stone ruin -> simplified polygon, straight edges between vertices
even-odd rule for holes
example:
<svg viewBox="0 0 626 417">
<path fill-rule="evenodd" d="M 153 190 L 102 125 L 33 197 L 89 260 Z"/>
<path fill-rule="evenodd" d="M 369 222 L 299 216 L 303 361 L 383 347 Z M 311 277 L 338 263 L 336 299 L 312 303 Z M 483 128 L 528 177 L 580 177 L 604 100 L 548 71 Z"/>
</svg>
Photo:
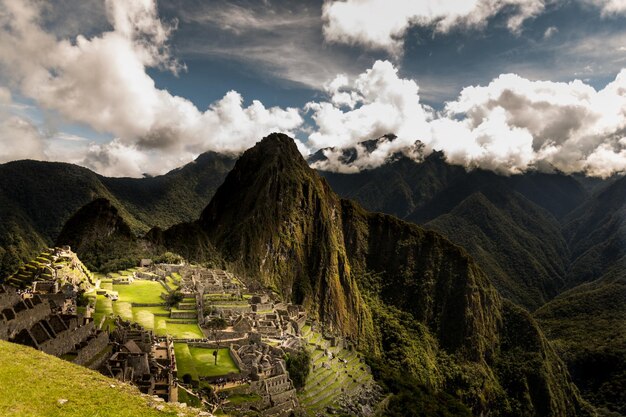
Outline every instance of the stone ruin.
<svg viewBox="0 0 626 417">
<path fill-rule="evenodd" d="M 93 321 L 80 315 L 70 314 L 64 314 L 55 310 L 53 302 L 37 294 L 27 294 L 21 295 L 12 287 L 0 285 L 0 339 L 29 346 L 55 356 L 61 357 L 74 363 L 96 369 L 105 360 L 109 341 L 108 333 L 95 328 Z"/>
<path fill-rule="evenodd" d="M 261 341 L 257 335 L 250 337 L 245 344 L 231 344 L 229 349 L 231 356 L 238 366 L 243 374 L 247 375 L 250 381 L 250 392 L 257 394 L 261 397 L 261 401 L 254 404 L 254 408 L 264 416 L 287 416 L 299 407 L 295 389 L 287 371 L 284 357 L 286 352 L 279 347 L 272 346 Z"/>
<path fill-rule="evenodd" d="M 118 318 L 116 322 L 116 329 L 111 332 L 111 340 L 114 352 L 101 368 L 102 373 L 120 380 L 134 383 L 142 393 L 159 396 L 165 400 L 172 402 L 178 400 L 177 369 L 172 338 L 160 337 L 155 337 L 151 331 L 146 330 L 138 324 L 127 322 Z"/>
</svg>

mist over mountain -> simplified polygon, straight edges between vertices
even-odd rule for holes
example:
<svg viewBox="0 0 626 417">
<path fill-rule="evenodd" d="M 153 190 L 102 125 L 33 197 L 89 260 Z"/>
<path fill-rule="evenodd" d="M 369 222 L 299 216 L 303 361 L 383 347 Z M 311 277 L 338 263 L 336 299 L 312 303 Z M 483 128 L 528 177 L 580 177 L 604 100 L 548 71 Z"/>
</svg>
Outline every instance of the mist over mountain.
<svg viewBox="0 0 626 417">
<path fill-rule="evenodd" d="M 586 281 L 600 277 L 590 272 L 591 263 L 576 260 L 590 243 L 588 236 L 593 226 L 586 224 L 592 219 L 597 222 L 596 237 L 604 246 L 586 254 L 593 257 L 598 270 L 606 269 L 620 258 L 612 250 L 621 244 L 618 238 L 611 248 L 609 235 L 620 236 L 619 225 L 624 219 L 618 214 L 624 205 L 623 196 L 606 197 L 600 192 L 604 187 L 595 180 L 586 183 L 573 176 L 556 173 L 550 174 L 535 172 L 506 176 L 479 169 L 467 171 L 464 167 L 449 164 L 442 153 L 433 152 L 420 162 L 402 156 L 380 167 L 351 174 L 321 171 L 323 175 L 341 196 L 357 200 L 370 210 L 385 212 L 441 232 L 453 241 L 466 248 L 491 277 L 503 295 L 531 309 L 537 308 L 563 290 L 581 281 L 580 274 L 586 274 Z M 609 206 L 597 209 L 613 220 L 599 218 L 590 212 L 603 201 Z M 619 181 L 605 181 L 605 186 L 612 190 L 623 189 L 624 185 Z M 369 152 L 376 152 L 370 145 Z"/>
</svg>

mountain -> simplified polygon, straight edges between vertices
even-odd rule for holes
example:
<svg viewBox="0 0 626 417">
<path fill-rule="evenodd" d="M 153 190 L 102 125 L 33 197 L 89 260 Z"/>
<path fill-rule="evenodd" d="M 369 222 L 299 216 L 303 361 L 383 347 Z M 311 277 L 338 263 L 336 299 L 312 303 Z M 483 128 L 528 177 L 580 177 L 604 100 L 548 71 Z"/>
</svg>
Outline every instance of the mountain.
<svg viewBox="0 0 626 417">
<path fill-rule="evenodd" d="M 72 164 L 45 162 L 27 160 L 10 162 L 0 165 L 0 253 L 0 277 L 12 273 L 19 265 L 56 240 L 65 222 L 83 206 L 98 198 L 107 198 L 118 210 L 120 215 L 135 234 L 142 234 L 154 226 L 167 227 L 177 223 L 197 218 L 234 163 L 231 157 L 209 152 L 199 156 L 195 161 L 161 176 L 138 179 L 128 178 L 109 178 L 100 176 L 89 170 Z"/>
<path fill-rule="evenodd" d="M 464 247 L 488 274 L 500 292 L 506 297 L 532 310 L 554 297 L 565 286 L 570 260 L 569 248 L 561 230 L 561 220 L 589 197 L 587 192 L 574 178 L 560 174 L 527 173 L 522 175 L 504 176 L 480 169 L 469 171 L 460 166 L 448 164 L 442 153 L 434 152 L 420 162 L 404 157 L 376 168 L 353 174 L 320 172 L 342 197 L 355 199 L 370 210 L 388 213 L 441 232 L 454 242 Z"/>
<path fill-rule="evenodd" d="M 145 251 L 141 251 L 142 244 L 132 232 L 130 227 L 119 213 L 117 208 L 108 200 L 104 198 L 98 198 L 79 209 L 65 224 L 56 241 L 56 246 L 70 245 L 89 269 L 94 271 L 107 270 L 120 270 L 135 266 L 137 262 Z"/>
<path fill-rule="evenodd" d="M 465 250 L 436 233 L 388 215 L 367 212 L 354 202 L 340 199 L 300 155 L 292 139 L 282 134 L 271 134 L 242 155 L 217 191 L 198 221 L 151 232 L 148 237 L 173 251 L 195 255 L 198 262 L 217 253 L 227 265 L 251 283 L 258 282 L 275 290 L 283 299 L 304 304 L 310 316 L 318 321 L 327 332 L 344 335 L 367 354 L 374 370 L 390 391 L 390 411 L 408 398 L 418 398 L 410 392 L 419 387 L 451 394 L 454 399 L 436 412 L 448 412 L 459 399 L 476 414 L 489 412 L 493 415 L 589 415 L 590 409 L 580 398 L 564 366 L 545 338 L 532 317 L 524 310 L 501 298 L 485 274 Z M 402 384 L 403 378 L 416 384 Z"/>
<path fill-rule="evenodd" d="M 595 405 L 614 413 L 626 414 L 626 278 L 623 266 L 614 269 L 597 280 L 582 284 L 560 295 L 536 311 L 534 315 L 557 351 L 567 364 L 573 379 L 585 397 Z"/>
<path fill-rule="evenodd" d="M 612 268 L 619 268 L 623 271 L 626 270 L 626 177 L 622 177 L 601 190 L 591 199 L 583 204 L 567 216 L 564 227 L 564 235 L 568 242 L 571 252 L 572 264 L 568 279 L 568 285 L 572 287 L 578 284 L 597 279 Z"/>
</svg>

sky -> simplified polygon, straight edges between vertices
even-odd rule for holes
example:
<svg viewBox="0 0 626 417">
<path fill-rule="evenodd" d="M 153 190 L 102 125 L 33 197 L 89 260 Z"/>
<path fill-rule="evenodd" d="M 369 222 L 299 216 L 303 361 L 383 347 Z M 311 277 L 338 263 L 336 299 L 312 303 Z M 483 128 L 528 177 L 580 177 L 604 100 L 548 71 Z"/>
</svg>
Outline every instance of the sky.
<svg viewBox="0 0 626 417">
<path fill-rule="evenodd" d="M 0 0 L 0 163 L 21 159 L 72 162 L 109 176 L 159 175 L 193 160 L 202 152 L 211 151 L 237 155 L 271 132 L 284 132 L 294 137 L 303 156 L 324 148 L 325 160 L 317 163 L 316 168 L 346 172 L 375 168 L 399 153 L 418 160 L 434 150 L 442 150 L 449 162 L 510 175 L 530 170 L 576 172 L 605 177 L 626 172 L 626 0 L 318 0 L 314 1 L 86 0 Z M 393 133 L 396 140 L 381 140 L 376 151 L 368 152 L 358 143 Z M 341 148 L 356 147 L 359 157 L 348 164 L 341 159 Z"/>
</svg>

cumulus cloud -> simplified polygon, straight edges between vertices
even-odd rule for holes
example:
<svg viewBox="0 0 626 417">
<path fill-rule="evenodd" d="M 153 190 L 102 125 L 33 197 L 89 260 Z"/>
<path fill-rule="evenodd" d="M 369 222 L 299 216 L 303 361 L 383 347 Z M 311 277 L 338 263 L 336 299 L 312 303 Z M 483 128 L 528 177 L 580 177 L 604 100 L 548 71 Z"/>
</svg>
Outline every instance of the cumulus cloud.
<svg viewBox="0 0 626 417">
<path fill-rule="evenodd" d="M 36 126 L 26 119 L 13 114 L 11 109 L 14 105 L 10 91 L 6 88 L 0 86 L 0 163 L 18 159 L 45 159 L 43 138 Z"/>
<path fill-rule="evenodd" d="M 120 165 L 116 175 L 138 175 L 165 171 L 188 161 L 199 153 L 208 150 L 234 153 L 241 152 L 273 130 L 292 134 L 303 122 L 298 109 L 267 108 L 257 100 L 245 107 L 241 95 L 232 91 L 203 111 L 188 100 L 158 88 L 145 70 L 156 67 L 176 73 L 184 70 L 184 66 L 171 56 L 167 41 L 175 25 L 164 23 L 159 19 L 155 0 L 141 0 L 130 2 L 122 0 L 105 0 L 107 16 L 113 29 L 90 38 L 80 35 L 73 39 L 58 39 L 41 26 L 41 4 L 33 1 L 0 0 L 0 65 L 15 87 L 46 109 L 54 110 L 70 121 L 85 123 L 98 131 L 111 133 L 119 139 L 114 143 L 99 146 L 98 152 L 89 152 L 85 164 L 105 170 L 103 152 L 112 152 L 107 162 Z M 120 159 L 121 146 L 129 152 L 146 152 L 163 158 L 143 158 L 132 156 L 132 162 Z"/>
<path fill-rule="evenodd" d="M 430 27 L 437 33 L 446 33 L 455 28 L 468 29 L 479 29 L 487 25 L 490 19 L 497 15 L 505 16 L 507 28 L 514 34 L 519 34 L 523 29 L 524 22 L 541 14 L 545 10 L 547 5 L 554 4 L 551 0 L 427 0 L 423 1 L 405 0 L 390 1 L 382 0 L 325 0 L 323 7 L 323 33 L 327 41 L 363 46 L 367 48 L 387 51 L 393 56 L 399 56 L 403 53 L 404 38 L 408 30 L 413 26 Z M 626 0 L 577 0 L 600 11 L 602 17 L 608 17 L 626 14 Z M 556 33 L 556 26 L 546 29 L 545 39 Z"/>
<path fill-rule="evenodd" d="M 348 172 L 379 166 L 399 152 L 419 159 L 424 153 L 414 151 L 417 139 L 425 145 L 425 151 L 443 150 L 449 162 L 471 167 L 480 167 L 505 174 L 518 173 L 529 169 L 552 170 L 556 169 L 566 172 L 586 172 L 592 175 L 606 176 L 626 169 L 626 69 L 621 71 L 613 81 L 600 91 L 578 80 L 568 83 L 529 80 L 514 74 L 501 75 L 485 86 L 473 86 L 463 89 L 456 100 L 447 103 L 442 114 L 436 114 L 419 102 L 418 85 L 412 80 L 402 79 L 392 64 L 386 61 L 377 61 L 372 68 L 351 81 L 342 75 L 327 85 L 329 101 L 308 103 L 307 107 L 317 127 L 309 137 L 311 147 L 334 147 L 325 151 L 326 159 L 317 163 L 318 168 Z M 373 152 L 360 148 L 359 142 L 392 132 L 398 136 L 394 141 L 383 141 Z M 347 162 L 342 156 L 345 148 L 355 148 L 357 158 Z"/>
<path fill-rule="evenodd" d="M 437 32 L 447 32 L 456 27 L 483 27 L 489 19 L 501 12 L 505 12 L 507 16 L 507 26 L 513 32 L 519 32 L 525 20 L 540 14 L 545 9 L 544 0 L 432 0 L 424 1 L 402 0 L 391 2 L 383 0 L 348 0 L 344 1 L 326 0 L 323 7 L 324 34 L 327 41 L 361 45 L 366 47 L 385 50 L 395 55 L 402 54 L 403 38 L 410 26 L 433 26 Z"/>
</svg>

